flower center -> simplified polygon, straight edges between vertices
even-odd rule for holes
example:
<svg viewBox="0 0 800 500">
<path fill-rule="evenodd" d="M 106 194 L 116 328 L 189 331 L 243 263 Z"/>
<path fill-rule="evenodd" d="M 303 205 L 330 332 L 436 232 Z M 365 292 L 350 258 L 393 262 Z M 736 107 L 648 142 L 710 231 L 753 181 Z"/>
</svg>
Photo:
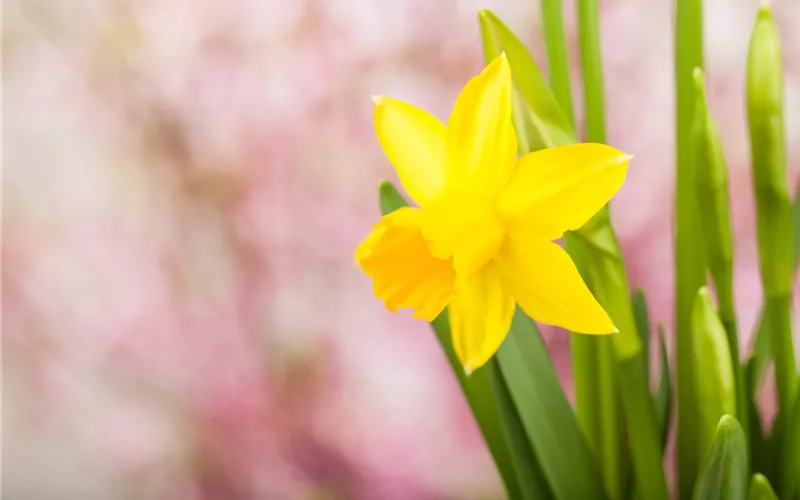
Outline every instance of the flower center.
<svg viewBox="0 0 800 500">
<path fill-rule="evenodd" d="M 492 202 L 475 196 L 456 194 L 446 194 L 422 209 L 423 214 L 422 231 L 424 237 L 430 244 L 432 254 L 441 259 L 452 257 L 456 275 L 456 289 L 460 288 L 469 278 L 484 267 L 498 252 L 505 236 L 505 230 L 501 219 Z"/>
</svg>

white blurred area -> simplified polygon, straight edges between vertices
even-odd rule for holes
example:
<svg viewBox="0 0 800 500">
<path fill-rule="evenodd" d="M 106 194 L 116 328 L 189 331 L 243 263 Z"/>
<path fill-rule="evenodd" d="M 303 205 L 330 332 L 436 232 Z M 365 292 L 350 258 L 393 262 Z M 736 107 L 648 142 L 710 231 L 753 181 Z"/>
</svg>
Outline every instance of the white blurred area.
<svg viewBox="0 0 800 500">
<path fill-rule="evenodd" d="M 461 86 L 482 67 L 476 11 L 490 7 L 515 30 L 544 64 L 538 4 L 532 1 L 316 0 L 167 0 L 5 0 L 3 12 L 3 497 L 10 500 L 177 499 L 482 499 L 502 496 L 497 474 L 433 335 L 425 324 L 385 310 L 352 262 L 352 251 L 379 216 L 375 191 L 380 178 L 396 179 L 375 140 L 371 126 L 371 93 L 402 98 L 445 118 Z M 601 2 L 609 142 L 635 156 L 628 179 L 612 208 L 633 283 L 646 289 L 654 320 L 672 325 L 673 52 L 670 1 L 609 0 Z M 743 91 L 747 43 L 758 0 L 706 1 L 706 56 L 711 106 L 723 136 L 729 166 L 737 247 L 736 297 L 745 332 L 753 328 L 760 304 Z M 800 2 L 774 1 L 784 49 L 788 158 L 795 187 L 800 169 Z M 569 387 L 568 340 L 562 331 L 546 331 L 555 362 Z M 573 2 L 565 2 L 569 41 L 577 63 Z M 576 109 L 580 109 L 579 73 L 573 63 Z"/>
</svg>

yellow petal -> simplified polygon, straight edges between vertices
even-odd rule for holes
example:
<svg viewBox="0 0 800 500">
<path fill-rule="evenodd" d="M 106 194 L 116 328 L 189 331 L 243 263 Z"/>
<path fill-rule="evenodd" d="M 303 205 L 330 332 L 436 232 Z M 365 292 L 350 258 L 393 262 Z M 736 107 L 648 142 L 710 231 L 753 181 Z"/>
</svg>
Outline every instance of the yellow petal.
<svg viewBox="0 0 800 500">
<path fill-rule="evenodd" d="M 545 149 L 521 157 L 510 181 L 498 200 L 498 209 L 509 222 L 509 226 L 522 228 L 548 239 L 558 239 L 564 231 L 579 229 L 612 198 L 624 181 L 629 161 L 631 157 L 612 147 L 606 145 L 586 143 Z"/>
<path fill-rule="evenodd" d="M 456 288 L 460 289 L 467 279 L 477 272 L 497 254 L 503 239 L 504 233 L 502 222 L 492 204 L 483 199 L 462 195 L 452 194 L 448 192 L 422 209 L 423 216 L 422 231 L 426 240 L 430 242 L 432 253 L 439 258 L 444 259 L 452 257 L 456 275 Z"/>
<path fill-rule="evenodd" d="M 395 167 L 399 178 L 406 191 L 421 207 L 436 197 L 442 190 L 445 180 L 446 150 L 446 133 L 444 125 L 435 117 L 423 110 L 398 100 L 384 97 L 375 97 L 374 122 L 378 139 L 386 155 Z"/>
<path fill-rule="evenodd" d="M 421 209 L 405 207 L 383 217 L 374 227 L 372 232 L 356 249 L 355 258 L 357 263 L 365 273 L 373 279 L 373 289 L 375 296 L 383 300 L 388 310 L 395 311 L 401 308 L 412 308 L 414 317 L 432 321 L 446 306 L 454 293 L 455 272 L 452 265 L 452 259 L 438 259 L 432 255 L 427 242 L 421 235 Z"/>
<path fill-rule="evenodd" d="M 568 254 L 554 242 L 516 232 L 510 234 L 504 243 L 497 260 L 503 276 L 504 282 L 510 289 L 515 300 L 528 315 L 537 321 L 562 327 L 577 333 L 598 334 L 616 333 L 617 329 L 605 311 L 593 296 L 582 279 Z"/>
<path fill-rule="evenodd" d="M 457 99 L 447 125 L 447 189 L 480 193 L 487 197 L 494 198 L 505 185 L 513 170 L 516 161 L 517 141 L 511 118 L 512 79 L 509 64 L 504 53 L 487 66 L 481 74 L 471 79 Z"/>
<path fill-rule="evenodd" d="M 514 302 L 510 294 L 503 287 L 503 282 L 497 268 L 491 264 L 468 280 L 464 289 L 453 298 L 448 308 L 454 349 L 467 374 L 484 365 L 498 349 L 505 338 L 510 327 L 514 310 Z"/>
</svg>

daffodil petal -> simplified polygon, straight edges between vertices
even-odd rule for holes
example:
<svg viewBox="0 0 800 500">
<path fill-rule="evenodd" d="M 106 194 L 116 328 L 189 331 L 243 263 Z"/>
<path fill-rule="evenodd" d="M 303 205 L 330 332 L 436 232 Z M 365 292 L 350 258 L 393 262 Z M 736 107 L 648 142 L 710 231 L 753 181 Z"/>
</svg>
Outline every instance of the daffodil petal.
<svg viewBox="0 0 800 500">
<path fill-rule="evenodd" d="M 505 338 L 510 327 L 514 310 L 514 302 L 512 297 L 504 287 L 501 276 L 496 267 L 490 264 L 467 281 L 466 285 L 451 301 L 448 309 L 454 349 L 467 374 L 484 365 L 498 349 Z"/>
<path fill-rule="evenodd" d="M 548 239 L 558 239 L 564 231 L 579 229 L 610 200 L 623 184 L 629 161 L 631 157 L 612 147 L 600 144 L 585 143 L 545 149 L 521 157 L 514 173 L 498 201 L 498 209 L 508 221 L 510 227 L 522 228 Z"/>
<path fill-rule="evenodd" d="M 512 81 L 510 66 L 504 53 L 487 66 L 481 74 L 471 79 L 457 99 L 447 125 L 447 189 L 480 193 L 486 197 L 495 197 L 505 185 L 513 170 L 516 161 L 517 141 L 511 118 Z"/>
<path fill-rule="evenodd" d="M 467 279 L 477 272 L 492 259 L 499 249 L 503 239 L 504 233 L 502 222 L 492 204 L 482 199 L 461 195 L 445 194 L 432 203 L 423 208 L 422 234 L 430 243 L 432 252 L 437 258 L 445 259 L 452 256 L 456 275 L 456 288 L 460 289 Z"/>
<path fill-rule="evenodd" d="M 427 241 L 423 238 L 420 227 L 422 219 L 420 209 L 404 207 L 383 217 L 373 228 L 372 232 L 356 249 L 355 258 L 364 273 L 373 279 L 373 289 L 375 296 L 383 300 L 387 308 L 392 311 L 404 308 L 412 308 L 414 317 L 432 321 L 446 306 L 454 293 L 455 272 L 452 265 L 452 259 L 439 259 L 432 255 Z"/>
<path fill-rule="evenodd" d="M 395 168 L 402 185 L 413 200 L 421 206 L 436 198 L 443 188 L 445 180 L 446 152 L 446 131 L 444 126 L 437 118 L 423 110 L 401 101 L 385 97 L 375 97 L 374 123 L 378 139 L 384 152 Z"/>
<path fill-rule="evenodd" d="M 512 233 L 506 240 L 497 259 L 498 266 L 501 270 L 504 282 L 519 305 L 528 315 L 537 321 L 562 327 L 577 333 L 598 334 L 616 333 L 617 329 L 605 311 L 593 296 L 582 279 L 569 255 L 558 245 L 546 239 L 533 237 L 519 233 Z"/>
</svg>

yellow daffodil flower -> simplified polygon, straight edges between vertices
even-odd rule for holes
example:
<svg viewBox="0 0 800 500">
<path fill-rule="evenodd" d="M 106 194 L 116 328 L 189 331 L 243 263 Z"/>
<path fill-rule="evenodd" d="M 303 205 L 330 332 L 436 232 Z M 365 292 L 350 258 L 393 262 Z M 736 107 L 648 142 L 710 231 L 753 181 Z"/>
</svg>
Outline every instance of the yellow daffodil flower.
<svg viewBox="0 0 800 500">
<path fill-rule="evenodd" d="M 580 228 L 613 197 L 624 181 L 630 156 L 603 144 L 581 144 L 552 148 L 517 157 L 517 139 L 511 120 L 512 79 L 508 61 L 503 54 L 469 82 L 458 97 L 446 126 L 428 112 L 386 96 L 375 98 L 374 119 L 378 139 L 407 193 L 420 207 L 405 207 L 383 217 L 356 250 L 355 259 L 365 274 L 373 279 L 373 291 L 391 311 L 411 307 L 414 316 L 430 322 L 448 306 L 454 348 L 467 374 L 486 363 L 498 349 L 509 330 L 516 302 L 532 319 L 581 333 L 604 334 L 617 332 L 611 319 L 591 294 L 567 253 L 555 242 L 566 231 Z"/>
</svg>

